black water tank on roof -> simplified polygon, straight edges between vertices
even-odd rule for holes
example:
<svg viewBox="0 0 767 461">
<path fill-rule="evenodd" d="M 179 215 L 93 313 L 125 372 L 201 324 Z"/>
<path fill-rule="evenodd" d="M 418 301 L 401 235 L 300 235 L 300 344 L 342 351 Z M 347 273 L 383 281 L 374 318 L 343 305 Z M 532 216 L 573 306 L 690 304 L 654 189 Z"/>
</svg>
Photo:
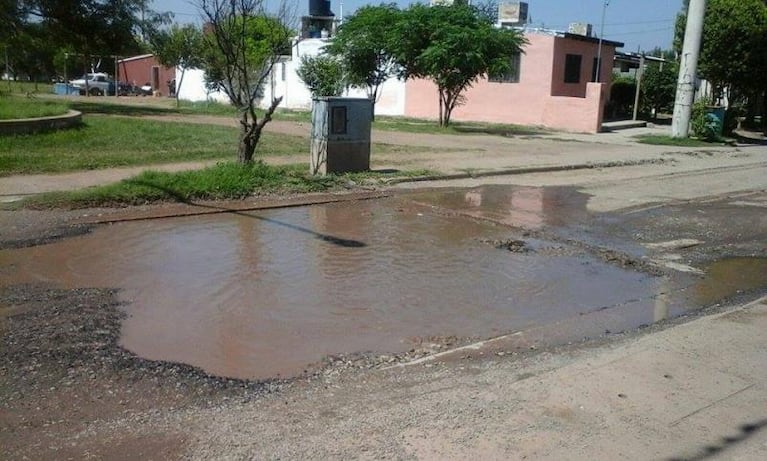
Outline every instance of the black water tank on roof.
<svg viewBox="0 0 767 461">
<path fill-rule="evenodd" d="M 333 12 L 330 9 L 330 0 L 309 0 L 309 15 L 312 16 L 327 17 L 334 16 Z"/>
</svg>

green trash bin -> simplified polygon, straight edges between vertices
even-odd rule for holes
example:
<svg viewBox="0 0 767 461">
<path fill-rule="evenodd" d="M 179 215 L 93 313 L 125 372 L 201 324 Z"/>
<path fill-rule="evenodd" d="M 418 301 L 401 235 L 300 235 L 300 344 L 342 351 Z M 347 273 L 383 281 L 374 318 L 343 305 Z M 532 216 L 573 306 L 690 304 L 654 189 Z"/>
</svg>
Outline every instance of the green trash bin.
<svg viewBox="0 0 767 461">
<path fill-rule="evenodd" d="M 710 125 L 713 131 L 718 135 L 722 136 L 725 119 L 726 108 L 721 106 L 707 106 L 706 109 L 706 113 L 707 121 L 710 121 Z"/>
</svg>

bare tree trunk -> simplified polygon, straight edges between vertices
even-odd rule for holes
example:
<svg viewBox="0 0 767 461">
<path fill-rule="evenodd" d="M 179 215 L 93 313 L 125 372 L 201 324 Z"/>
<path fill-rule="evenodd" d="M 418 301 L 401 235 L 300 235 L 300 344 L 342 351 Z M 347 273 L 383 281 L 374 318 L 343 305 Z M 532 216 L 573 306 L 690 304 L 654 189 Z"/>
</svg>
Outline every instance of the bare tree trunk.
<svg viewBox="0 0 767 461">
<path fill-rule="evenodd" d="M 258 122 L 254 119 L 251 123 L 248 112 L 243 113 L 240 122 L 241 127 L 240 138 L 238 149 L 238 163 L 243 164 L 248 164 L 252 163 L 256 147 L 260 139 L 261 134 L 264 127 L 268 122 L 272 120 L 272 115 L 282 100 L 282 96 L 273 99 L 271 104 L 264 116 Z"/>
<path fill-rule="evenodd" d="M 175 87 L 174 91 L 175 91 L 176 106 L 177 110 L 180 106 L 179 91 L 183 82 L 186 69 L 187 68 L 182 68 L 181 74 L 180 78 Z"/>
<path fill-rule="evenodd" d="M 762 93 L 763 99 L 763 103 L 761 120 L 763 132 L 766 137 L 767 135 L 767 90 L 763 90 L 765 91 Z"/>
</svg>

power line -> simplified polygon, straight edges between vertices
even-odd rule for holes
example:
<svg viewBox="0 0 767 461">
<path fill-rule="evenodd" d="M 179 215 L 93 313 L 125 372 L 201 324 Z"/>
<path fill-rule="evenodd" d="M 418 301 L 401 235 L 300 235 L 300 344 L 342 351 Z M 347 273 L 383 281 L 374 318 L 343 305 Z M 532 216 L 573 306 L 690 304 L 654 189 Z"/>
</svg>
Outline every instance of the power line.
<svg viewBox="0 0 767 461">
<path fill-rule="evenodd" d="M 667 28 L 653 29 L 637 31 L 634 31 L 618 33 L 614 33 L 608 34 L 612 37 L 616 36 L 635 35 L 648 33 L 659 32 L 674 30 L 676 28 L 672 27 L 665 27 Z"/>
</svg>

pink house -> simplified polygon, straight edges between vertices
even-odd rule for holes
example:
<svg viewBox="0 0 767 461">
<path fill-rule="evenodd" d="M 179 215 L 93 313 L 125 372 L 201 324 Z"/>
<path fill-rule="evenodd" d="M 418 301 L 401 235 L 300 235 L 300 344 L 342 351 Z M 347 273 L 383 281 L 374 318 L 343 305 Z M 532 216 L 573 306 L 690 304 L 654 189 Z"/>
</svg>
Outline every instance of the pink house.
<svg viewBox="0 0 767 461">
<path fill-rule="evenodd" d="M 602 41 L 600 78 L 596 79 L 599 43 L 597 38 L 568 33 L 540 32 L 527 31 L 525 35 L 529 42 L 524 51 L 513 63 L 514 70 L 509 74 L 482 79 L 465 92 L 466 100 L 465 104 L 456 108 L 452 115 L 452 120 L 479 121 L 542 126 L 566 131 L 595 133 L 601 130 L 604 107 L 609 96 L 615 50 L 624 44 L 606 40 Z M 430 80 L 421 79 L 406 81 L 405 116 L 436 119 L 439 112 L 437 88 Z"/>
</svg>

